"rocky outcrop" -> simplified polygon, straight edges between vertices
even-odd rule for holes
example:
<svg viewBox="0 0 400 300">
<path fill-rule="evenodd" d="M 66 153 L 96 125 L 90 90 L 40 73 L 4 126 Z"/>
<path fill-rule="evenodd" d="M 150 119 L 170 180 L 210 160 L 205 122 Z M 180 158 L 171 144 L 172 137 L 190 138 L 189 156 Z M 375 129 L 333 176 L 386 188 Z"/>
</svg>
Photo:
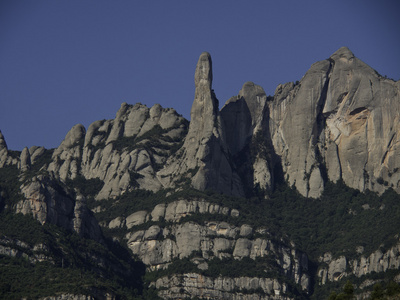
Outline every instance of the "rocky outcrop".
<svg viewBox="0 0 400 300">
<path fill-rule="evenodd" d="M 81 176 L 87 179 L 97 178 L 104 182 L 103 189 L 97 194 L 97 199 L 105 199 L 118 196 L 129 190 L 139 188 L 156 191 L 163 187 L 157 172 L 180 143 L 187 130 L 187 121 L 173 109 L 165 109 L 157 104 L 149 109 L 143 104 L 130 105 L 123 103 L 114 120 L 107 120 L 97 121 L 91 124 L 86 132 L 85 128 L 79 124 L 75 126 L 70 130 L 61 144 L 53 153 L 52 161 L 47 170 L 53 172 L 63 181 Z"/>
<path fill-rule="evenodd" d="M 324 99 L 321 95 L 324 93 L 328 79 L 330 71 L 332 67 L 330 61 L 323 61 L 313 65 L 303 78 L 298 86 L 292 84 L 288 84 L 284 86 L 278 86 L 275 95 L 274 101 L 270 103 L 270 127 L 275 150 L 277 154 L 281 157 L 283 170 L 286 179 L 291 186 L 294 184 L 301 194 L 305 196 L 318 197 L 323 189 L 323 180 L 316 151 L 318 148 L 318 142 L 323 126 L 318 118 Z"/>
<path fill-rule="evenodd" d="M 195 73 L 195 95 L 192 107 L 190 124 L 173 109 L 165 109 L 158 105 L 148 108 L 142 104 L 130 105 L 123 103 L 113 120 L 95 121 L 87 130 L 81 125 L 74 126 L 54 153 L 47 169 L 64 181 L 82 176 L 87 179 L 98 178 L 105 184 L 97 196 L 97 200 L 116 197 L 127 191 L 138 188 L 155 191 L 165 188 L 176 188 L 189 182 L 196 189 L 217 191 L 229 195 L 242 196 L 257 190 L 272 191 L 276 181 L 286 180 L 290 186 L 294 185 L 303 196 L 315 198 L 320 196 L 327 180 L 335 182 L 341 178 L 349 186 L 363 191 L 367 189 L 382 192 L 390 186 L 400 192 L 399 151 L 399 123 L 400 83 L 383 77 L 353 55 L 349 49 L 342 47 L 327 59 L 313 64 L 301 80 L 295 84 L 289 83 L 277 87 L 274 97 L 267 97 L 262 87 L 248 81 L 244 84 L 238 95 L 228 100 L 219 112 L 218 101 L 212 89 L 212 65 L 210 53 L 200 54 Z M 42 154 L 44 148 L 24 149 L 20 155 L 10 155 L 2 135 L 0 135 L 0 166 L 18 164 L 25 172 Z"/>
<path fill-rule="evenodd" d="M 272 191 L 274 184 L 274 175 L 273 171 L 278 160 L 274 152 L 268 126 L 268 121 L 269 115 L 267 101 L 267 97 L 262 87 L 257 85 L 252 82 L 246 82 L 243 86 L 238 95 L 229 99 L 221 110 L 221 117 L 224 123 L 225 133 L 228 148 L 238 169 L 239 174 L 247 189 L 253 189 L 257 186 L 263 190 Z"/>
<path fill-rule="evenodd" d="M 178 158 L 176 156 L 169 161 L 168 167 L 158 173 L 165 178 L 164 185 L 170 185 L 188 175 L 191 177 L 191 185 L 195 188 L 201 190 L 213 190 L 226 194 L 239 196 L 244 194 L 241 181 L 235 170 L 232 160 L 230 158 L 225 139 L 225 133 L 219 112 L 218 101 L 212 89 L 212 65 L 210 53 L 205 52 L 200 55 L 196 68 L 195 75 L 195 98 L 191 110 L 191 120 L 189 130 Z"/>
<path fill-rule="evenodd" d="M 59 176 L 62 181 L 66 181 L 68 179 L 75 179 L 77 176 L 80 168 L 79 164 L 82 159 L 82 148 L 86 130 L 83 125 L 77 124 L 69 131 L 64 139 L 58 148 L 54 152 L 52 157 L 53 161 L 48 167 L 48 171 L 53 172 Z"/>
<path fill-rule="evenodd" d="M 150 284 L 160 290 L 159 295 L 165 299 L 183 299 L 187 297 L 196 297 L 208 299 L 226 299 L 245 300 L 268 299 L 295 299 L 286 295 L 287 289 L 287 284 L 280 284 L 278 280 L 269 278 L 245 277 L 232 278 L 224 277 L 213 278 L 194 273 L 188 273 L 180 275 L 175 275 L 171 277 L 163 277 Z"/>
<path fill-rule="evenodd" d="M 43 262 L 45 261 L 54 264 L 54 260 L 49 254 L 49 250 L 47 244 L 39 243 L 33 246 L 31 246 L 24 242 L 20 240 L 16 239 L 12 239 L 3 235 L 0 239 L 0 255 L 2 255 L 19 258 L 23 258 L 27 260 L 32 263 Z"/>
<path fill-rule="evenodd" d="M 8 150 L 6 142 L 3 135 L 1 131 L 0 132 L 0 167 L 3 167 L 5 164 L 7 160 L 7 155 Z"/>
<path fill-rule="evenodd" d="M 95 218 L 85 204 L 85 199 L 79 195 L 76 197 L 69 191 L 62 186 L 54 177 L 39 175 L 26 182 L 21 187 L 21 192 L 24 198 L 18 202 L 15 207 L 16 213 L 21 213 L 25 215 L 31 215 L 42 224 L 47 223 L 55 224 L 68 230 L 72 230 L 84 237 L 90 238 L 100 242 L 102 241 L 102 236 L 100 228 Z"/>
<path fill-rule="evenodd" d="M 0 132 L 0 168 L 7 166 L 13 165 L 17 165 L 19 162 L 19 158 L 17 157 L 20 152 L 16 151 L 9 151 L 4 137 L 1 131 Z"/>
<path fill-rule="evenodd" d="M 39 298 L 41 300 L 95 300 L 96 298 L 92 296 L 88 295 L 84 295 L 68 294 L 62 294 L 60 295 L 54 296 L 50 296 Z M 108 298 L 103 298 L 106 299 Z"/>
<path fill-rule="evenodd" d="M 102 289 L 91 288 L 89 292 L 88 290 L 89 295 L 64 293 L 54 296 L 50 296 L 39 298 L 39 300 L 115 300 L 118 298 L 117 297 L 113 292 L 109 292 L 101 290 Z"/>
<path fill-rule="evenodd" d="M 119 220 L 119 224 L 125 224 L 131 230 L 126 236 L 128 246 L 132 252 L 152 270 L 165 268 L 176 258 L 182 259 L 198 253 L 204 261 L 199 268 L 207 268 L 207 261 L 214 259 L 233 258 L 239 260 L 246 258 L 255 259 L 259 257 L 273 257 L 281 272 L 301 286 L 305 290 L 309 290 L 310 278 L 308 274 L 308 259 L 306 254 L 295 249 L 294 245 L 286 245 L 282 242 L 278 242 L 271 238 L 269 233 L 263 228 L 253 228 L 245 223 L 238 227 L 227 222 L 213 221 L 206 221 L 202 224 L 192 221 L 182 221 L 184 217 L 194 214 L 210 213 L 227 215 L 234 219 L 241 215 L 238 210 L 213 204 L 203 200 L 180 200 L 175 202 L 157 205 L 150 214 L 145 211 L 137 212 L 128 217 L 126 223 Z M 157 221 L 161 219 L 172 225 L 151 225 L 146 229 L 135 230 L 135 226 L 141 225 L 151 221 Z"/>
<path fill-rule="evenodd" d="M 330 253 L 325 253 L 323 257 L 320 258 L 321 265 L 318 271 L 318 275 L 320 284 L 324 284 L 330 281 L 337 281 L 345 277 L 352 275 L 359 277 L 373 273 L 385 272 L 389 270 L 398 270 L 400 267 L 400 244 L 398 244 L 385 251 L 379 249 L 367 256 L 360 254 L 358 258 L 349 260 L 344 256 L 334 259 Z"/>
<path fill-rule="evenodd" d="M 205 52 L 200 55 L 195 72 L 195 91 L 190 124 L 173 109 L 166 109 L 157 104 L 150 108 L 139 103 L 134 105 L 122 104 L 114 119 L 96 121 L 86 129 L 80 124 L 74 126 L 67 134 L 58 148 L 49 150 L 36 146 L 18 151 L 9 150 L 0 131 L 0 168 L 8 167 L 1 175 L 5 178 L 11 174 L 20 185 L 22 197 L 18 199 L 18 191 L 9 192 L 4 186 L 0 187 L 0 208 L 14 208 L 16 212 L 31 215 L 43 224 L 49 222 L 98 241 L 102 240 L 100 229 L 91 213 L 87 208 L 82 186 L 95 182 L 101 182 L 93 197 L 97 200 L 115 199 L 138 188 L 155 192 L 169 188 L 167 196 L 190 186 L 199 190 L 211 190 L 231 196 L 264 196 L 273 190 L 276 182 L 285 181 L 306 197 L 319 198 L 327 182 L 343 180 L 345 184 L 360 191 L 371 190 L 381 193 L 390 187 L 400 193 L 400 138 L 400 83 L 383 77 L 356 57 L 349 49 L 342 47 L 327 59 L 314 64 L 299 82 L 282 84 L 277 87 L 273 97 L 267 97 L 262 87 L 247 81 L 237 95 L 228 100 L 220 111 L 218 100 L 212 89 L 212 64 L 210 54 Z M 310 283 L 307 256 L 290 243 L 275 237 L 264 228 L 241 223 L 241 211 L 193 197 L 159 204 L 150 210 L 141 210 L 122 216 L 114 216 L 101 223 L 113 232 L 126 231 L 125 239 L 130 250 L 146 264 L 149 270 L 165 269 L 179 259 L 191 259 L 196 261 L 198 273 L 177 274 L 167 280 L 164 276 L 153 283 L 163 297 L 177 298 L 191 296 L 239 299 L 268 298 L 285 299 L 285 282 L 265 277 L 208 277 L 200 272 L 208 270 L 211 259 L 251 260 L 271 258 L 279 273 L 308 291 Z M 368 255 L 359 254 L 357 258 L 335 257 L 328 253 L 322 256 L 319 262 L 318 277 L 321 284 L 351 275 L 359 276 L 400 268 L 400 245 L 386 251 L 378 250 Z M 0 241 L 0 254 L 23 257 L 24 251 L 9 243 Z M 73 185 L 76 190 L 66 188 L 67 183 Z"/>
<path fill-rule="evenodd" d="M 358 59 L 346 48 L 341 48 L 331 56 L 334 66 L 331 73 L 326 96 L 326 102 L 322 111 L 326 119 L 326 126 L 325 135 L 328 141 L 327 145 L 337 149 L 329 157 L 325 154 L 325 160 L 331 162 L 328 166 L 328 175 L 331 180 L 341 177 L 347 185 L 362 191 L 369 189 L 381 192 L 389 185 L 399 191 L 398 186 L 400 178 L 395 169 L 398 164 L 398 137 L 396 133 L 399 128 L 398 114 L 400 110 L 399 94 L 400 95 L 399 83 L 382 77 L 373 69 Z M 385 187 L 379 178 L 388 183 Z M 336 162 L 331 158 L 338 156 Z"/>
<path fill-rule="evenodd" d="M 321 194 L 326 180 L 336 181 L 341 178 L 349 186 L 363 191 L 367 189 L 381 192 L 389 186 L 397 190 L 400 178 L 397 172 L 398 140 L 396 133 L 399 127 L 398 119 L 399 105 L 399 83 L 382 77 L 371 68 L 355 57 L 348 48 L 344 47 L 335 52 L 329 59 L 314 64 L 302 79 L 298 85 L 288 84 L 278 86 L 273 102 L 270 102 L 270 127 L 275 151 L 281 157 L 284 174 L 290 185 L 295 185 L 302 195 L 316 198 Z"/>
<path fill-rule="evenodd" d="M 110 229 L 113 228 L 126 226 L 129 229 L 147 222 L 151 220 L 156 222 L 164 219 L 167 222 L 179 222 L 180 219 L 184 217 L 196 214 L 203 214 L 207 213 L 212 214 L 216 214 L 229 215 L 233 217 L 238 217 L 240 212 L 236 209 L 231 209 L 228 207 L 224 207 L 218 204 L 208 202 L 200 199 L 189 201 L 183 199 L 175 201 L 156 205 L 151 212 L 145 211 L 138 211 L 125 218 L 119 216 L 111 221 L 108 226 Z"/>
<path fill-rule="evenodd" d="M 27 147 L 25 147 L 22 152 L 20 158 L 20 168 L 22 172 L 29 170 L 31 167 L 31 160 L 30 153 Z"/>
</svg>

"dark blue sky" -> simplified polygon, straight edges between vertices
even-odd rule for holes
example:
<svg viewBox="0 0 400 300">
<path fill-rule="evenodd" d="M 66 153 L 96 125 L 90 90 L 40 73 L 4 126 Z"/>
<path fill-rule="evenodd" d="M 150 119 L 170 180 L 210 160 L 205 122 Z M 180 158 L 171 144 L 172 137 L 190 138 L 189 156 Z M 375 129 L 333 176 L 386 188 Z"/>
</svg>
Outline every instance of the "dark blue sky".
<svg viewBox="0 0 400 300">
<path fill-rule="evenodd" d="M 245 81 L 253 81 L 263 87 L 267 94 L 273 95 L 277 84 L 300 79 L 314 62 L 327 58 L 341 46 L 348 46 L 354 54 L 382 74 L 396 80 L 400 80 L 400 17 L 400 0 L 352 0 L 326 1 L 316 0 L 204 1 L 66 0 L 0 0 L 0 128 L 10 149 L 17 150 L 35 145 L 51 148 L 58 146 L 73 125 L 80 123 L 87 127 L 95 120 L 114 118 L 122 102 L 135 103 L 140 102 L 149 106 L 159 103 L 164 107 L 172 107 L 188 119 L 194 95 L 194 72 L 198 57 L 204 51 L 210 52 L 213 60 L 214 79 L 213 86 L 221 107 L 229 97 L 236 95 Z"/>
</svg>

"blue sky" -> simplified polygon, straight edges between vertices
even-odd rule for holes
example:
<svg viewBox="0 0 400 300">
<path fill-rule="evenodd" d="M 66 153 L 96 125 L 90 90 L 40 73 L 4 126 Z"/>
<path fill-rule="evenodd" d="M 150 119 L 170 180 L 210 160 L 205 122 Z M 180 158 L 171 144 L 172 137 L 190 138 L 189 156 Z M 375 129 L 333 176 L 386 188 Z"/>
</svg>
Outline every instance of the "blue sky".
<svg viewBox="0 0 400 300">
<path fill-rule="evenodd" d="M 222 107 L 226 100 L 237 93 L 246 81 L 252 81 L 262 86 L 267 94 L 273 95 L 277 84 L 300 79 L 314 62 L 325 59 L 342 46 L 350 47 L 353 53 L 380 73 L 396 80 L 400 80 L 400 17 L 400 0 L 345 0 L 331 1 L 313 0 L 239 1 L 231 0 L 207 1 L 66 0 L 0 0 L 0 128 L 10 149 L 17 150 L 35 145 L 51 148 L 58 146 L 73 125 L 80 123 L 87 127 L 96 120 L 113 118 L 123 101 L 132 104 L 140 102 L 150 107 L 156 103 L 173 108 L 188 119 L 194 95 L 194 72 L 198 57 L 205 50 L 212 54 L 214 76 L 213 87 Z"/>
</svg>

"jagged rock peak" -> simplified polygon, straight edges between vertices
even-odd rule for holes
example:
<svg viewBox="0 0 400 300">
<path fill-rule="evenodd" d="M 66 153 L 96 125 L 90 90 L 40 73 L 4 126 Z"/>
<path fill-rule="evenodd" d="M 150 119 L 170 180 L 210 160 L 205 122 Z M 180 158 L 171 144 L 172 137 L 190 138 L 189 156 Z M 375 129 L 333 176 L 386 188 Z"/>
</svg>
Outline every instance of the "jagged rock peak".
<svg viewBox="0 0 400 300">
<path fill-rule="evenodd" d="M 191 110 L 191 122 L 188 136 L 195 135 L 197 140 L 200 135 L 211 135 L 215 126 L 218 113 L 218 102 L 211 88 L 212 84 L 212 67 L 211 56 L 208 52 L 204 52 L 200 55 L 195 72 L 195 98 Z"/>
<path fill-rule="evenodd" d="M 5 149 L 7 149 L 7 145 L 3 135 L 1 131 L 0 132 L 0 150 Z"/>
<path fill-rule="evenodd" d="M 187 136 L 179 154 L 179 158 L 171 159 L 167 167 L 159 172 L 160 180 L 166 180 L 162 178 L 172 178 L 171 181 L 163 183 L 166 186 L 173 186 L 173 182 L 177 182 L 181 176 L 188 176 L 187 172 L 196 172 L 191 181 L 193 187 L 200 190 L 212 190 L 221 192 L 230 195 L 243 195 L 242 185 L 238 176 L 232 168 L 225 140 L 223 125 L 218 107 L 218 100 L 211 88 L 212 80 L 212 68 L 211 57 L 209 53 L 204 52 L 200 55 L 195 72 L 195 95 L 191 110 L 191 119 Z"/>
<path fill-rule="evenodd" d="M 22 172 L 29 170 L 31 167 L 31 158 L 30 153 L 27 147 L 25 147 L 22 152 L 20 156 L 20 168 Z"/>
<path fill-rule="evenodd" d="M 239 92 L 239 95 L 242 96 L 248 95 L 250 93 L 259 96 L 264 96 L 265 94 L 265 93 L 264 89 L 260 86 L 254 83 L 255 82 L 248 81 L 243 84 L 242 88 Z"/>
<path fill-rule="evenodd" d="M 207 52 L 203 52 L 200 56 L 196 67 L 195 76 L 195 84 L 196 88 L 201 85 L 205 85 L 208 86 L 211 90 L 212 81 L 213 77 L 212 72 L 212 64 L 211 55 Z"/>
<path fill-rule="evenodd" d="M 86 131 L 85 127 L 81 124 L 75 124 L 67 134 L 65 138 L 61 144 L 59 148 L 66 149 L 73 147 L 80 141 L 84 139 L 86 132 Z"/>
<path fill-rule="evenodd" d="M 345 47 L 342 47 L 337 50 L 337 51 L 332 54 L 330 58 L 336 60 L 342 58 L 346 58 L 344 59 L 350 60 L 350 59 L 355 57 L 353 53 L 351 52 L 349 48 Z"/>
</svg>

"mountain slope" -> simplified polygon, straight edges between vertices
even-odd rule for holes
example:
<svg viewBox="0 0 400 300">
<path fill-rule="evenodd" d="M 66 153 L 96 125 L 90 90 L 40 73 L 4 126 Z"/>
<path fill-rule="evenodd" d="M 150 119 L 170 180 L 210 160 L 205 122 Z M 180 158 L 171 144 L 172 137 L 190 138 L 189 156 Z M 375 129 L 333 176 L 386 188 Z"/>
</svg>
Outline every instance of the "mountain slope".
<svg viewBox="0 0 400 300">
<path fill-rule="evenodd" d="M 55 275 L 67 268 L 72 277 L 83 270 L 91 271 L 86 288 L 75 292 L 98 297 L 108 293 L 117 298 L 156 297 L 181 299 L 187 297 L 241 299 L 321 299 L 349 278 L 355 283 L 357 293 L 367 293 L 376 282 L 400 281 L 400 244 L 397 229 L 400 225 L 398 139 L 400 107 L 400 83 L 381 76 L 344 47 L 325 60 L 315 63 L 299 82 L 279 85 L 273 97 L 266 95 L 262 87 L 248 81 L 219 111 L 219 102 L 212 88 L 212 63 L 210 54 L 205 52 L 200 55 L 195 72 L 195 91 L 190 123 L 174 110 L 155 105 L 149 108 L 141 104 L 122 104 L 114 119 L 93 122 L 87 130 L 80 124 L 74 126 L 57 149 L 38 147 L 25 148 L 21 152 L 8 149 L 4 137 L 0 132 L 0 152 L 1 266 L 5 273 L 14 276 L 12 264 L 20 266 L 27 276 L 46 263 Z M 73 285 L 65 287 L 58 281 L 45 290 L 36 290 L 37 297 L 74 292 Z M 7 226 L 11 223 L 30 224 L 34 232 L 41 232 L 37 240 L 31 241 L 29 235 Z M 28 288 L 5 283 L 1 290 L 5 295 L 27 295 Z M 23 257 L 30 261 L 24 266 Z"/>
</svg>

